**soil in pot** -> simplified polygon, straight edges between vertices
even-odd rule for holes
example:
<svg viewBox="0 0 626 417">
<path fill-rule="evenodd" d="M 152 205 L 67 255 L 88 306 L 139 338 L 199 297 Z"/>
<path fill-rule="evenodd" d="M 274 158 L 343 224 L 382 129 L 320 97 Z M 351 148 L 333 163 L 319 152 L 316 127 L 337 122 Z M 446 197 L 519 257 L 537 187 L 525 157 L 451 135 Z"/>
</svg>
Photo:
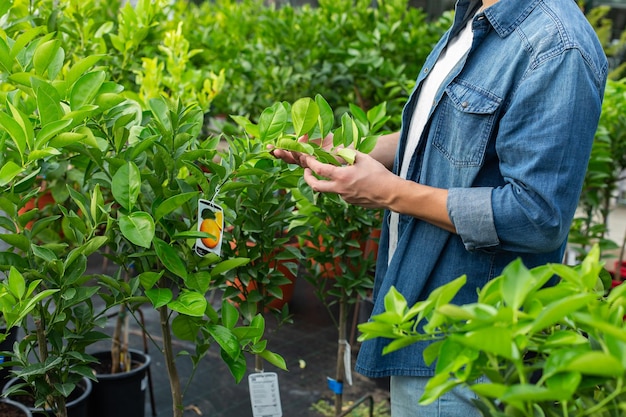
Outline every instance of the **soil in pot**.
<svg viewBox="0 0 626 417">
<path fill-rule="evenodd" d="M 89 417 L 87 409 L 88 403 L 88 399 L 92 391 L 92 381 L 84 377 L 77 385 L 66 401 L 66 406 L 68 414 L 68 417 Z M 10 394 L 9 399 L 22 404 L 28 408 L 33 417 L 54 417 L 50 410 L 46 410 L 34 407 L 34 398 L 30 395 L 26 395 Z M 18 382 L 18 378 L 11 378 L 4 387 L 5 390 Z"/>
<path fill-rule="evenodd" d="M 92 353 L 92 357 L 98 358 L 99 364 L 92 365 L 95 371 L 98 382 L 94 383 L 93 391 L 89 403 L 89 417 L 143 417 L 145 413 L 145 394 L 148 382 L 148 373 L 150 362 L 150 357 L 139 350 L 129 350 L 131 357 L 131 370 L 127 372 L 111 374 L 111 357 L 109 351 Z"/>
<path fill-rule="evenodd" d="M 5 417 L 31 417 L 32 415 L 27 407 L 17 402 L 7 399 L 2 399 L 0 402 L 0 416 Z"/>
</svg>

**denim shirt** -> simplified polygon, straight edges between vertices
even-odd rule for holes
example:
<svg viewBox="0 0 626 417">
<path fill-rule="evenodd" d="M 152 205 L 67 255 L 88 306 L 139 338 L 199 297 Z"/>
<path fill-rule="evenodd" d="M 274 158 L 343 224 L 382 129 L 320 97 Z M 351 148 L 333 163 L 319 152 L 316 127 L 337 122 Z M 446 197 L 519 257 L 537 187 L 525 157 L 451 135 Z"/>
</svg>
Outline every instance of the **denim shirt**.
<svg viewBox="0 0 626 417">
<path fill-rule="evenodd" d="M 608 68 L 606 57 L 596 35 L 574 0 L 502 0 L 476 15 L 481 1 L 458 0 L 453 25 L 435 47 L 423 66 L 403 113 L 403 125 L 393 171 L 398 174 L 407 138 L 408 126 L 422 82 L 449 41 L 472 18 L 474 38 L 471 49 L 445 80 L 436 96 L 426 127 L 409 167 L 407 179 L 449 191 L 447 203 L 448 213 L 456 229 L 457 235 L 407 215 L 399 216 L 398 247 L 392 258 L 388 259 L 388 222 L 384 222 L 379 249 L 374 292 L 374 315 L 384 311 L 383 298 L 393 285 L 407 298 L 409 305 L 424 299 L 436 288 L 462 275 L 467 274 L 467 283 L 453 302 L 463 304 L 476 301 L 477 289 L 499 274 L 508 263 L 520 257 L 528 268 L 551 262 L 561 262 L 571 221 L 577 206 L 599 117 Z M 369 377 L 399 376 L 432 376 L 434 367 L 425 365 L 422 354 L 426 344 L 419 342 L 383 357 L 380 352 L 389 341 L 379 338 L 362 343 L 355 370 Z"/>
</svg>

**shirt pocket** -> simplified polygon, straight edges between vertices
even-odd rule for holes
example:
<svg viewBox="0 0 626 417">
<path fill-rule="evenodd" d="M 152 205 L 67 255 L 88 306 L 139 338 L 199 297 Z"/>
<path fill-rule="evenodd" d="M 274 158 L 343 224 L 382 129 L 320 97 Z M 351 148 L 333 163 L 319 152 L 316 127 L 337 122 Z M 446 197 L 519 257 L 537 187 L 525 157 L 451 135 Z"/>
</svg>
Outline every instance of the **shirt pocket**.
<svg viewBox="0 0 626 417">
<path fill-rule="evenodd" d="M 449 162 L 456 166 L 479 166 L 483 163 L 488 141 L 496 124 L 496 118 L 502 99 L 482 88 L 459 81 L 455 81 L 446 88 L 440 104 L 434 115 L 433 122 L 434 136 L 432 140 L 433 146 L 444 155 Z"/>
</svg>

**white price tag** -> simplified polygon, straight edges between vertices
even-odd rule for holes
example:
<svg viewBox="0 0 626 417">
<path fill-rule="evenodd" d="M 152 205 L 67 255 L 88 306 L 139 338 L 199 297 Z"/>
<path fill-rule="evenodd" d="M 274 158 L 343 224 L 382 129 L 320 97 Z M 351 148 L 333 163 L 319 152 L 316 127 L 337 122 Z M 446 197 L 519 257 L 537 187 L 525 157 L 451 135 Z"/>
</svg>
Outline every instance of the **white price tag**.
<svg viewBox="0 0 626 417">
<path fill-rule="evenodd" d="M 282 417 L 282 409 L 281 405 L 277 374 L 272 372 L 257 373 L 250 374 L 248 378 L 251 403 L 253 413 L 253 417 Z"/>
</svg>

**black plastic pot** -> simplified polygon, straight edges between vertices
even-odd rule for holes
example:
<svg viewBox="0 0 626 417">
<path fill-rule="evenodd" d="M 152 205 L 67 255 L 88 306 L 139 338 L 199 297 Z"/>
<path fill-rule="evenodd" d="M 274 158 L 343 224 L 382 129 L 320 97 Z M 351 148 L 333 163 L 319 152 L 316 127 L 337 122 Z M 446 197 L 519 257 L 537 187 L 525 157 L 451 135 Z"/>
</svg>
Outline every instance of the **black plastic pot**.
<svg viewBox="0 0 626 417">
<path fill-rule="evenodd" d="M 0 343 L 0 352 L 9 352 L 13 351 L 13 344 L 17 339 L 18 327 L 14 327 L 8 332 L 7 337 L 4 341 Z M 0 390 L 4 387 L 6 383 L 10 378 L 11 366 L 4 366 L 0 368 Z M 0 353 L 0 363 L 8 362 L 11 358 L 6 356 Z M 6 332 L 6 328 L 1 328 L 0 332 L 4 333 Z"/>
<path fill-rule="evenodd" d="M 128 372 L 114 374 L 96 373 L 97 382 L 94 387 L 89 403 L 89 417 L 143 417 L 145 413 L 145 397 L 148 381 L 148 369 L 151 361 L 150 356 L 140 351 L 132 349 L 128 351 L 131 355 L 132 369 Z M 103 363 L 110 363 L 110 351 L 90 354 Z"/>
<path fill-rule="evenodd" d="M 4 417 L 8 415 L 13 416 L 13 415 L 18 416 L 28 417 L 32 417 L 32 414 L 28 408 L 24 405 L 15 401 L 7 399 L 0 399 L 0 415 Z"/>
<path fill-rule="evenodd" d="M 76 388 L 67 400 L 66 405 L 68 417 L 91 417 L 88 413 L 88 399 L 92 392 L 92 381 L 87 378 L 83 378 L 76 386 Z M 52 411 L 40 408 L 36 408 L 30 404 L 27 404 L 23 401 L 18 399 L 10 394 L 9 399 L 13 401 L 22 403 L 31 413 L 33 417 L 53 417 Z M 6 384 L 3 389 L 3 393 L 10 387 L 18 382 L 19 378 L 11 378 Z"/>
</svg>

